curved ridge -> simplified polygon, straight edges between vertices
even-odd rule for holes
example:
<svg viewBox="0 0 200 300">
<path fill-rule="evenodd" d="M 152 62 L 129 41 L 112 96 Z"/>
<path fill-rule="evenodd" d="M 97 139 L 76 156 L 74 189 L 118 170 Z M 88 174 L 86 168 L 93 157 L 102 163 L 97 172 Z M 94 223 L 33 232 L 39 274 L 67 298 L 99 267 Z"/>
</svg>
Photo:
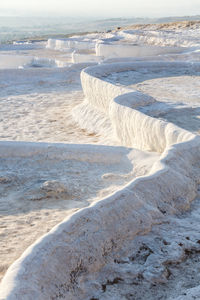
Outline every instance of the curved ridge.
<svg viewBox="0 0 200 300">
<path fill-rule="evenodd" d="M 137 63 L 102 65 L 88 68 L 82 71 L 81 77 L 82 85 L 86 98 L 84 102 L 86 109 L 79 119 L 80 125 L 91 126 L 91 122 L 97 131 L 99 124 L 96 119 L 88 120 L 87 108 L 103 115 L 107 123 L 112 129 L 121 145 L 147 150 L 156 151 L 162 153 L 160 160 L 154 164 L 150 174 L 133 180 L 121 190 L 82 210 L 69 217 L 55 227 L 48 233 L 27 249 L 21 257 L 8 270 L 0 286 L 1 299 L 7 299 L 11 300 L 18 299 L 23 295 L 23 299 L 56 299 L 60 297 L 67 299 L 77 299 L 79 294 L 84 299 L 84 289 L 81 285 L 81 279 L 85 274 L 96 272 L 108 262 L 111 253 L 120 249 L 127 240 L 132 239 L 139 234 L 144 234 L 150 230 L 152 225 L 162 221 L 163 215 L 187 209 L 196 195 L 197 185 L 200 181 L 200 137 L 169 123 L 150 117 L 137 110 L 137 106 L 144 106 L 154 102 L 153 98 L 138 92 L 117 86 L 102 80 L 105 75 L 115 71 L 130 70 L 138 67 L 141 63 Z M 147 63 L 151 66 L 167 67 L 169 62 Z M 180 63 L 172 63 L 179 67 Z M 82 105 L 75 111 L 81 110 Z"/>
</svg>

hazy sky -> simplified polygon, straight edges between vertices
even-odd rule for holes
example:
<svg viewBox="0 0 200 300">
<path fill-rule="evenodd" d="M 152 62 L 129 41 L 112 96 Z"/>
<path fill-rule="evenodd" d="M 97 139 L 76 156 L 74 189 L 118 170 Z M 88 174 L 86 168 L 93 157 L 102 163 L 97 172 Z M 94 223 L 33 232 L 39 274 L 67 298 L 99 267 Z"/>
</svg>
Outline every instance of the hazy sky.
<svg viewBox="0 0 200 300">
<path fill-rule="evenodd" d="M 0 15 L 12 13 L 11 14 L 15 13 L 20 15 L 25 13 L 39 15 L 43 14 L 60 15 L 82 16 L 89 17 L 87 16 L 98 17 L 141 17 L 176 16 L 200 14 L 200 0 L 0 0 Z"/>
</svg>

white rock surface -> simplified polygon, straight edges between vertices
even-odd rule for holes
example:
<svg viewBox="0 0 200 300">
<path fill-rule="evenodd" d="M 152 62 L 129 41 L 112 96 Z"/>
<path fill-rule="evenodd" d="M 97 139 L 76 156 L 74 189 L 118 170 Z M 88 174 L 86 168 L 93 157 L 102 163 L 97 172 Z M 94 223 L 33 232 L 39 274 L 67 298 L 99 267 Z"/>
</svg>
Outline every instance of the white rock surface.
<svg viewBox="0 0 200 300">
<path fill-rule="evenodd" d="M 111 135 L 116 144 L 125 146 L 125 158 L 118 154 L 116 149 L 111 152 L 106 148 L 98 154 L 90 144 L 86 146 L 87 152 L 82 156 L 83 146 L 68 145 L 70 160 L 81 159 L 81 163 L 86 164 L 97 161 L 106 165 L 121 163 L 124 167 L 128 161 L 134 165 L 133 157 L 138 154 L 133 148 L 160 153 L 160 158 L 154 153 L 153 165 L 149 160 L 150 154 L 142 155 L 145 162 L 135 160 L 135 164 L 140 170 L 140 178 L 133 177 L 133 169 L 123 173 L 106 170 L 98 177 L 105 185 L 112 181 L 121 183 L 121 188 L 97 199 L 88 207 L 68 215 L 66 219 L 30 246 L 9 268 L 0 285 L 0 299 L 6 300 L 27 299 L 88 299 L 132 299 L 134 290 L 141 296 L 140 286 L 144 288 L 142 296 L 152 299 L 163 296 L 162 285 L 167 283 L 171 289 L 168 299 L 198 299 L 199 287 L 196 279 L 194 287 L 191 280 L 189 286 L 180 285 L 187 283 L 181 273 L 189 261 L 193 267 L 199 248 L 199 236 L 198 223 L 200 171 L 200 137 L 171 123 L 165 122 L 145 114 L 145 109 L 158 103 L 155 99 L 147 94 L 108 82 L 106 78 L 113 73 L 136 71 L 141 68 L 158 69 L 182 68 L 191 65 L 184 62 L 131 62 L 126 63 L 107 64 L 90 67 L 82 71 L 81 80 L 85 101 L 73 109 L 73 115 L 80 127 L 96 134 L 102 135 L 107 141 Z M 65 41 L 49 41 L 48 47 L 69 51 L 73 48 L 90 51 L 102 38 L 95 35 L 86 41 L 83 37 Z M 47 178 L 38 188 L 37 193 L 43 192 L 48 196 L 63 195 L 68 196 L 72 194 L 71 185 L 61 179 Z M 47 151 L 49 146 L 39 145 L 33 147 L 26 144 L 23 149 L 18 143 L 14 152 L 12 146 L 3 142 L 0 148 L 2 161 L 14 154 L 24 158 L 25 151 L 30 156 Z M 163 45 L 176 46 L 198 46 L 198 39 L 184 43 L 184 35 L 175 43 L 167 41 L 167 33 Z M 65 155 L 58 146 L 55 152 L 51 150 L 49 159 L 57 157 L 64 159 Z M 9 174 L 1 174 L 1 184 L 10 184 L 14 178 Z M 168 281 L 172 272 L 179 286 L 173 294 L 173 284 Z M 147 35 L 145 42 L 159 45 L 159 36 L 151 40 L 151 34 Z M 87 186 L 94 188 L 98 185 L 93 176 Z M 196 198 L 191 214 L 183 213 L 190 208 L 191 202 Z M 109 36 L 115 44 L 120 34 Z M 131 36 L 144 43 L 143 38 L 138 38 L 134 31 Z M 177 268 L 172 264 L 183 261 L 183 265 Z M 130 41 L 130 36 L 126 36 L 121 42 Z M 193 274 L 190 266 L 187 276 Z M 80 189 L 80 198 L 85 192 Z M 148 293 L 148 288 L 152 288 L 152 294 Z M 133 290 L 133 284 L 139 287 Z M 166 267 L 169 262 L 173 266 Z M 94 171 L 99 171 L 98 166 Z"/>
<path fill-rule="evenodd" d="M 120 44 L 97 43 L 96 46 L 96 55 L 101 56 L 105 58 L 112 58 L 121 57 L 119 58 L 128 57 L 137 57 L 154 56 L 162 54 L 173 53 L 181 52 L 186 50 L 180 47 L 163 47 L 147 45 L 128 44 L 124 44 L 118 43 Z"/>
</svg>

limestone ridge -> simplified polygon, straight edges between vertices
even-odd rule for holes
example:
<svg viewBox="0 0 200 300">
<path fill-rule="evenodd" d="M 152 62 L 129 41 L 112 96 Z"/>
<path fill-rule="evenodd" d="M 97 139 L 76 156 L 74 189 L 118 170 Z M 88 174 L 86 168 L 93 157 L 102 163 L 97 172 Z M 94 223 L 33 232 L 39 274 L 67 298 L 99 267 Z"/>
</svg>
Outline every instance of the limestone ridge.
<svg viewBox="0 0 200 300">
<path fill-rule="evenodd" d="M 85 128 L 93 126 L 98 132 L 98 114 L 104 115 L 105 125 L 109 123 L 121 145 L 162 153 L 160 159 L 154 164 L 149 175 L 135 179 L 122 189 L 87 208 L 81 210 L 66 219 L 55 227 L 48 233 L 27 249 L 24 253 L 8 270 L 0 286 L 0 298 L 9 300 L 20 299 L 23 294 L 23 299 L 84 299 L 84 286 L 80 285 L 84 275 L 99 271 L 105 264 L 109 262 L 113 253 L 121 249 L 126 241 L 132 240 L 135 236 L 146 233 L 151 230 L 152 225 L 160 223 L 165 215 L 187 210 L 197 193 L 197 186 L 200 182 L 200 150 L 200 137 L 169 123 L 150 117 L 139 111 L 139 107 L 148 105 L 154 102 L 153 98 L 138 92 L 114 85 L 103 80 L 104 76 L 112 72 L 135 69 L 141 66 L 142 62 L 126 63 L 103 65 L 86 68 L 81 75 L 82 86 L 85 96 L 85 102 L 76 108 L 76 115 L 80 125 L 84 123 Z M 149 66 L 169 67 L 169 62 L 148 62 Z M 95 112 L 96 119 L 88 119 L 88 112 L 91 108 Z M 185 63 L 172 63 L 178 66 Z M 84 111 L 80 108 L 84 105 Z"/>
</svg>

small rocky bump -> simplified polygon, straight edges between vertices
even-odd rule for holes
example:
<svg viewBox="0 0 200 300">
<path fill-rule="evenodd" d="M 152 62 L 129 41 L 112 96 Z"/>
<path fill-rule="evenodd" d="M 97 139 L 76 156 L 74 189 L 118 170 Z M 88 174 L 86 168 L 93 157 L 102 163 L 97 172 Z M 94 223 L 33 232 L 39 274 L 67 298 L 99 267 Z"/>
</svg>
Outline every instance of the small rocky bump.
<svg viewBox="0 0 200 300">
<path fill-rule="evenodd" d="M 49 180 L 51 181 L 46 181 L 42 184 L 41 189 L 41 190 L 49 195 L 51 195 L 66 194 L 68 193 L 68 190 L 64 184 L 58 181 L 54 180 Z"/>
</svg>

